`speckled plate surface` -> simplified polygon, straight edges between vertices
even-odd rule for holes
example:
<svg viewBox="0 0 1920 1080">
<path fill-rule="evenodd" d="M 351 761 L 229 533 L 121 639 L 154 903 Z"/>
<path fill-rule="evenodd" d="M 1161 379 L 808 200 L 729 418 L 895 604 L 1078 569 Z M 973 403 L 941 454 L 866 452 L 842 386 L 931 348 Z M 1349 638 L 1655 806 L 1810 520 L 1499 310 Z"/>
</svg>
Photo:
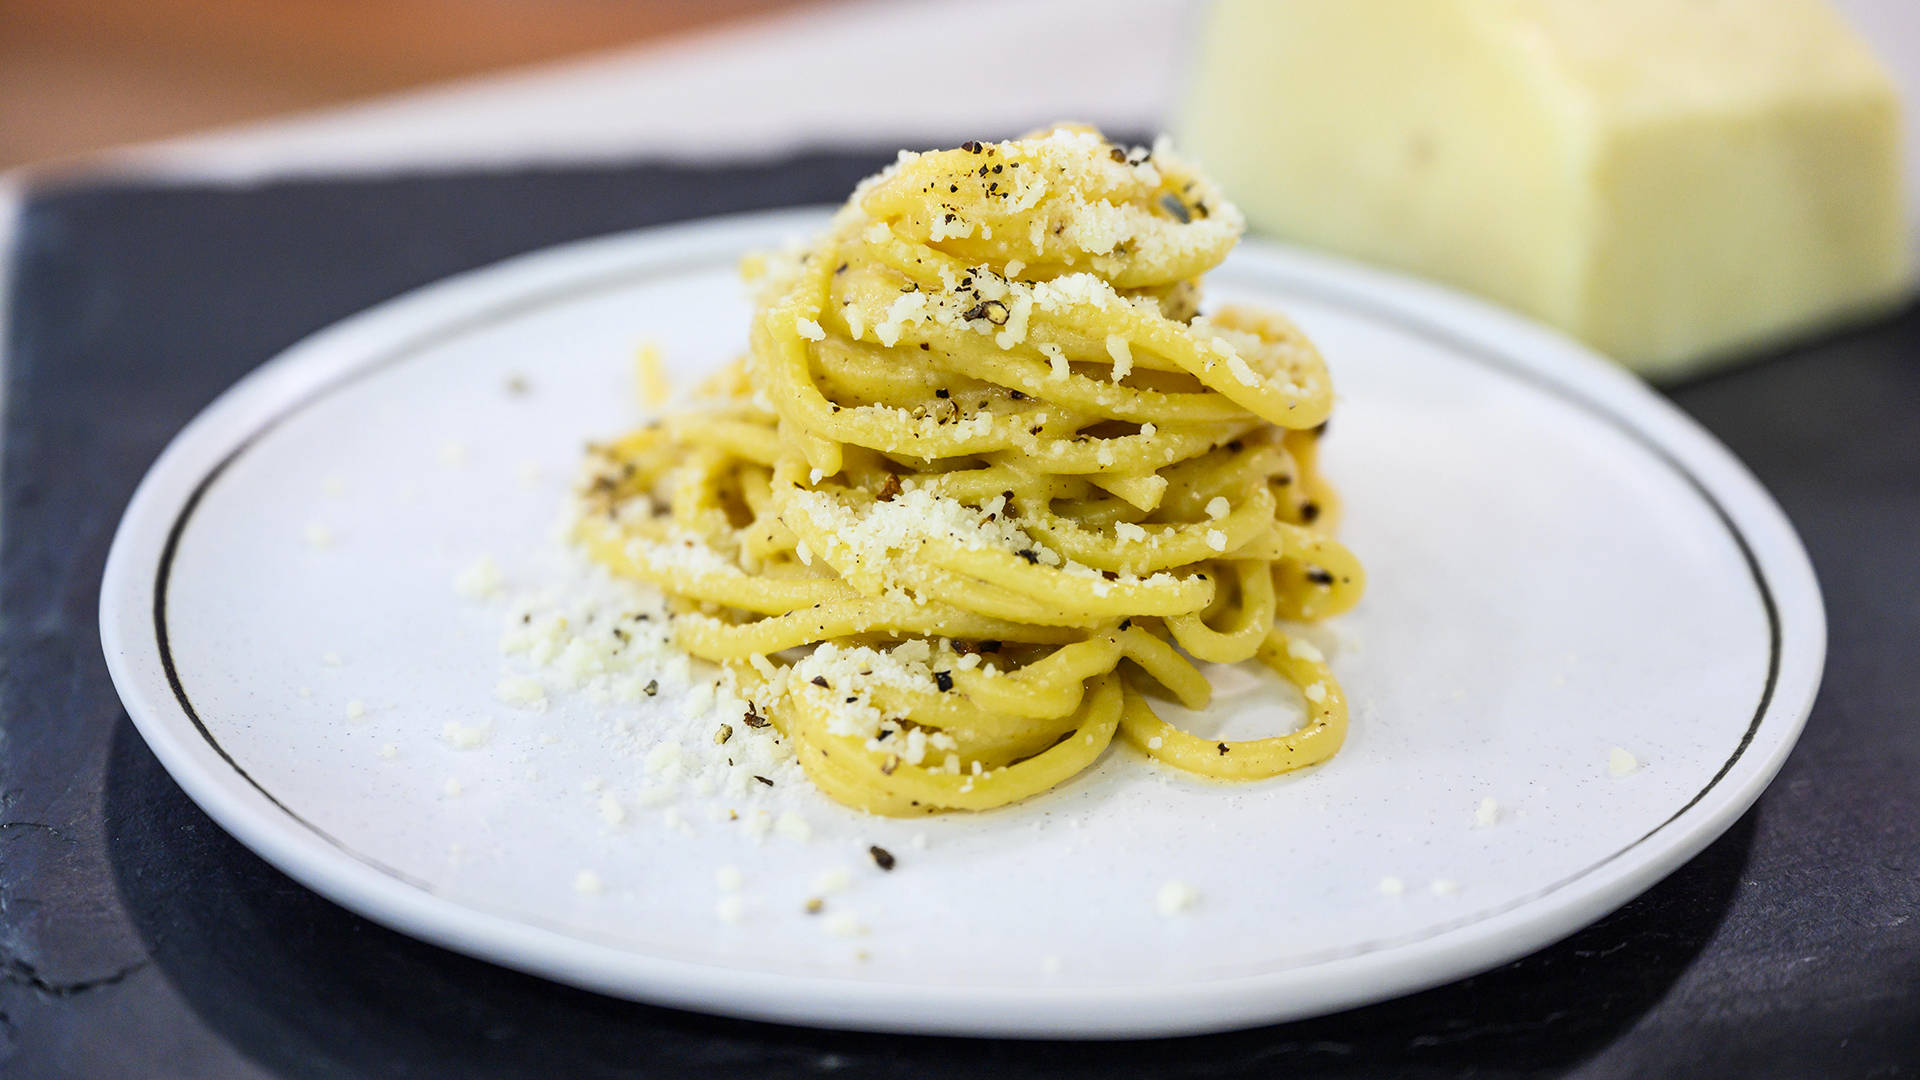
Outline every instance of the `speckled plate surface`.
<svg viewBox="0 0 1920 1080">
<path fill-rule="evenodd" d="M 1266 783 L 1225 787 L 1168 774 L 1120 748 L 1058 794 L 993 814 L 894 823 L 838 808 L 803 785 L 654 798 L 640 747 L 683 724 L 671 696 L 618 707 L 560 695 L 544 713 L 508 707 L 496 696 L 507 597 L 541 584 L 580 445 L 634 424 L 633 350 L 650 339 L 689 377 L 740 349 L 748 307 L 733 273 L 738 255 L 816 226 L 819 214 L 786 212 L 613 237 L 526 256 L 404 296 L 306 340 L 233 388 L 177 437 L 138 490 L 115 539 L 103 584 L 102 637 L 115 682 L 139 730 L 186 792 L 245 843 L 304 884 L 369 917 L 450 948 L 610 994 L 732 1015 L 877 1030 L 1098 1037 L 1205 1031 L 1309 1015 L 1416 990 L 1490 967 L 1571 933 L 1649 886 L 1717 836 L 1760 794 L 1792 746 L 1817 691 L 1826 636 L 1818 589 L 1792 528 L 1738 461 L 1657 395 L 1561 337 L 1435 288 L 1250 241 L 1209 282 L 1209 297 L 1268 303 L 1294 316 L 1327 354 L 1339 393 L 1326 467 L 1348 499 L 1343 537 L 1369 567 L 1370 593 L 1322 635 L 1355 708 L 1349 744 L 1330 765 Z M 1217 706 L 1188 723 L 1238 736 L 1282 724 L 1296 707 L 1266 681 L 1225 670 Z M 453 582 L 481 554 L 503 567 L 504 587 L 492 601 L 462 596 Z M 1188 910 L 1162 915 L 1155 895 L 1175 879 L 1198 892 Z M 742 824 L 765 810 L 808 825 L 755 836 Z M 869 843 L 898 854 L 890 874 L 866 857 Z M 447 724 L 488 731 L 482 746 L 447 734 Z"/>
</svg>

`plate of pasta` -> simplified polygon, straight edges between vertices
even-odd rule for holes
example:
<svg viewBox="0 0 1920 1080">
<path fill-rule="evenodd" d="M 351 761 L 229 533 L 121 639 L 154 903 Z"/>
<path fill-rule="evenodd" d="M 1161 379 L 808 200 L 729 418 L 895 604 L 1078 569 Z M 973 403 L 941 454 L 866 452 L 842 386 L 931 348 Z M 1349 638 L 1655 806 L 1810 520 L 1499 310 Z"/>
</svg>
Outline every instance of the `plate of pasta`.
<svg viewBox="0 0 1920 1080">
<path fill-rule="evenodd" d="M 1795 742 L 1818 687 L 1826 638 L 1818 586 L 1790 524 L 1736 458 L 1644 385 L 1556 334 L 1439 288 L 1247 238 L 1232 200 L 1167 144 L 1131 148 L 1064 126 L 1019 139 L 903 155 L 839 206 L 707 220 L 538 251 L 416 291 L 315 334 L 233 387 L 177 437 L 139 488 L 116 535 L 102 588 L 102 644 L 129 714 L 172 776 L 219 823 L 286 873 L 348 908 L 445 947 L 609 994 L 723 1014 L 869 1030 L 1090 1037 L 1195 1033 L 1313 1015 L 1458 979 L 1549 944 L 1619 906 L 1708 844 L 1759 796 Z"/>
</svg>

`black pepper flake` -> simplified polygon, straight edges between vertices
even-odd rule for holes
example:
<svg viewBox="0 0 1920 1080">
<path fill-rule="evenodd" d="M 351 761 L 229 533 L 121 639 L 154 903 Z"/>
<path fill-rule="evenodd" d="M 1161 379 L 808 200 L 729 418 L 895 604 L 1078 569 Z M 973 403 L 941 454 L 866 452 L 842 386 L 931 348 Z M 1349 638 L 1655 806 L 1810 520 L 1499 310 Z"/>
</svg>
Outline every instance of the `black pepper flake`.
<svg viewBox="0 0 1920 1080">
<path fill-rule="evenodd" d="M 756 774 L 752 778 L 765 786 L 773 787 L 774 783 L 770 778 Z"/>
<path fill-rule="evenodd" d="M 1321 508 L 1317 502 L 1307 501 L 1300 505 L 1300 514 L 1303 521 L 1310 523 L 1314 522 L 1321 515 Z"/>
<path fill-rule="evenodd" d="M 981 142 L 970 140 L 961 145 L 960 149 L 976 154 L 981 153 L 983 148 Z"/>
<path fill-rule="evenodd" d="M 1021 549 L 1015 553 L 1026 561 L 1031 565 L 1036 564 L 1040 560 L 1034 549 Z"/>
<path fill-rule="evenodd" d="M 849 703 L 849 704 L 857 702 L 858 698 L 856 694 L 855 696 L 849 696 L 845 698 L 845 703 Z"/>
<path fill-rule="evenodd" d="M 935 671 L 933 675 L 934 681 L 938 689 L 942 692 L 952 691 L 954 682 L 950 671 Z"/>
<path fill-rule="evenodd" d="M 882 871 L 892 871 L 896 865 L 896 859 L 890 852 L 879 846 L 875 845 L 869 847 L 869 852 L 875 863 Z"/>
<path fill-rule="evenodd" d="M 530 612 L 522 615 L 520 622 L 523 624 L 530 624 L 531 620 Z"/>
<path fill-rule="evenodd" d="M 763 717 L 759 716 L 752 706 L 749 706 L 741 719 L 750 728 L 764 728 L 769 726 L 770 722 Z"/>
<path fill-rule="evenodd" d="M 950 398 L 950 390 L 944 388 L 935 390 L 935 395 L 937 398 L 944 399 Z"/>
<path fill-rule="evenodd" d="M 1187 205 L 1176 195 L 1169 193 L 1162 196 L 1159 204 L 1164 209 L 1181 224 L 1191 223 L 1192 215 Z"/>
<path fill-rule="evenodd" d="M 1028 395 L 1016 389 L 1008 391 L 1012 400 L 1019 401 L 1024 401 L 1028 400 Z"/>
<path fill-rule="evenodd" d="M 650 697 L 658 695 L 659 686 L 657 680 L 650 680 L 644 689 L 645 695 Z"/>
<path fill-rule="evenodd" d="M 834 271 L 836 275 L 843 273 L 848 269 L 850 264 L 846 262 L 843 262 L 838 265 Z"/>
<path fill-rule="evenodd" d="M 1334 582 L 1334 576 L 1328 571 L 1319 567 L 1308 567 L 1304 574 L 1308 581 L 1320 586 L 1331 586 Z"/>
<path fill-rule="evenodd" d="M 925 342 L 919 343 L 919 348 L 924 351 L 930 351 L 930 344 Z"/>
<path fill-rule="evenodd" d="M 1217 745 L 1217 750 L 1219 754 L 1223 756 L 1229 753 L 1229 747 L 1227 743 L 1223 742 L 1219 742 Z"/>
<path fill-rule="evenodd" d="M 1122 632 L 1128 630 L 1133 626 L 1131 617 L 1124 619 L 1119 628 Z"/>
<path fill-rule="evenodd" d="M 964 313 L 962 318 L 968 321 L 984 319 L 997 326 L 1004 326 L 1010 317 L 1009 309 L 1004 302 L 997 300 L 987 300 L 975 305 Z"/>
</svg>

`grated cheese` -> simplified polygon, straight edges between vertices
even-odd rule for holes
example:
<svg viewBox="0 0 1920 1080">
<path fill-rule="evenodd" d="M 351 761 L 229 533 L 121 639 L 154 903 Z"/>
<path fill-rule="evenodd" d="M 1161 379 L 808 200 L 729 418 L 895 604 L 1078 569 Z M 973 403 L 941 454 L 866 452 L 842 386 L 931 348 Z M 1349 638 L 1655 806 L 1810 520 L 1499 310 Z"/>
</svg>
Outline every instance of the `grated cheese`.
<svg viewBox="0 0 1920 1080">
<path fill-rule="evenodd" d="M 1630 752 L 1618 746 L 1609 749 L 1607 767 L 1610 776 L 1617 779 L 1622 778 L 1636 771 L 1639 767 L 1639 760 Z"/>
<path fill-rule="evenodd" d="M 509 705 L 538 712 L 545 712 L 549 704 L 545 689 L 538 679 L 523 675 L 510 675 L 500 679 L 494 688 L 498 699 Z"/>
<path fill-rule="evenodd" d="M 774 831 L 781 837 L 803 843 L 809 841 L 812 836 L 812 829 L 806 820 L 791 810 L 780 813 L 774 824 Z"/>
<path fill-rule="evenodd" d="M 1105 343 L 1107 351 L 1113 362 L 1111 381 L 1118 384 L 1130 374 L 1133 364 L 1130 345 L 1126 337 L 1118 334 L 1109 334 Z"/>
<path fill-rule="evenodd" d="M 1155 896 L 1155 908 L 1163 917 L 1172 917 L 1192 908 L 1198 901 L 1200 895 L 1194 887 L 1180 880 L 1174 879 L 1166 882 L 1160 887 Z"/>
<path fill-rule="evenodd" d="M 455 749 L 470 750 L 484 746 L 489 740 L 491 733 L 491 724 L 487 723 L 471 726 L 465 726 L 453 721 L 448 721 L 442 728 L 442 739 Z"/>
<path fill-rule="evenodd" d="M 454 589 L 458 595 L 471 599 L 483 599 L 497 592 L 502 582 L 501 569 L 491 556 L 482 554 L 457 574 L 454 581 Z"/>
</svg>

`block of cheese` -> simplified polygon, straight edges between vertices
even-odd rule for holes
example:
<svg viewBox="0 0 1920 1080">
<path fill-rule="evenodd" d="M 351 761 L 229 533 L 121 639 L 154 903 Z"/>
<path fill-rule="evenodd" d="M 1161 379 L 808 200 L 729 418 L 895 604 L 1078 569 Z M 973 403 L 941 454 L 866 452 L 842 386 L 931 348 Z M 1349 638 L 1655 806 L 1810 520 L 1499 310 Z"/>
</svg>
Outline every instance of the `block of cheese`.
<svg viewBox="0 0 1920 1080">
<path fill-rule="evenodd" d="M 1900 176 L 1899 103 L 1891 80 L 1860 39 L 1821 0 L 1220 0 L 1208 15 L 1175 133 L 1263 232 L 1442 279 L 1564 328 L 1650 377 L 1677 377 L 1896 303 L 1907 295 L 1911 263 Z"/>
</svg>

